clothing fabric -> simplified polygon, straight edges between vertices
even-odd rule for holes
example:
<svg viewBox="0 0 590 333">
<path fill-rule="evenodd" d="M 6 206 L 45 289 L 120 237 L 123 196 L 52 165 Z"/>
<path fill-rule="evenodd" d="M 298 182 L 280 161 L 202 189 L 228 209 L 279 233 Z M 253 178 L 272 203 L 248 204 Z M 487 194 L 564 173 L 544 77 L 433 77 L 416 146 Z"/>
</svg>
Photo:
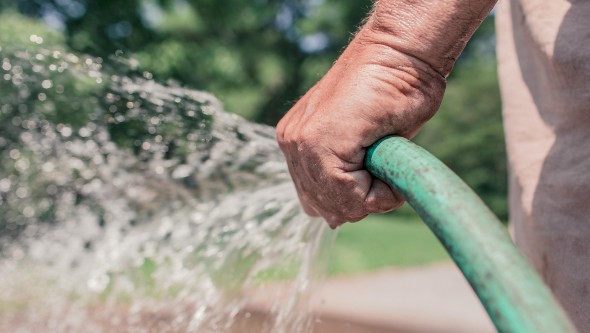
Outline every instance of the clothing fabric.
<svg viewBox="0 0 590 333">
<path fill-rule="evenodd" d="M 590 333 L 590 0 L 501 0 L 496 11 L 496 20 L 499 74 L 509 165 L 509 184 L 510 222 L 513 226 L 515 241 L 553 291 L 581 333 Z"/>
</svg>

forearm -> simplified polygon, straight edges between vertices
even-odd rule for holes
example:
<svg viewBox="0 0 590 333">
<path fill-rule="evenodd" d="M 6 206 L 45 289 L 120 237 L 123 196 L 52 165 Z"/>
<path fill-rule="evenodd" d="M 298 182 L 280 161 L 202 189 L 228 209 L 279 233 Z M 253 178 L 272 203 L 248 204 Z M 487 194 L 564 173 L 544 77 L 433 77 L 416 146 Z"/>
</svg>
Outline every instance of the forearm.
<svg viewBox="0 0 590 333">
<path fill-rule="evenodd" d="M 475 31 L 494 6 L 497 0 L 378 0 L 375 4 L 374 10 L 357 36 L 360 41 L 381 44 L 424 62 L 440 74 L 445 77 L 449 74 L 456 60 Z"/>
</svg>

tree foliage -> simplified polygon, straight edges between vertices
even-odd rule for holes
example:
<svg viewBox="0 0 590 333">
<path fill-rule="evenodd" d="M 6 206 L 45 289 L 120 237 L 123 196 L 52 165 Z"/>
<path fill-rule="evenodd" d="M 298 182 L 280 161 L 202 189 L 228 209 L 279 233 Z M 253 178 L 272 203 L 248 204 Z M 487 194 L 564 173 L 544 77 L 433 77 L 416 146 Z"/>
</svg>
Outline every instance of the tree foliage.
<svg viewBox="0 0 590 333">
<path fill-rule="evenodd" d="M 258 121 L 274 124 L 296 99 L 306 91 L 328 68 L 349 39 L 351 33 L 370 9 L 371 0 L 336 1 L 332 0 L 229 0 L 221 2 L 212 0 L 85 0 L 21 0 L 17 2 L 20 12 L 63 24 L 68 45 L 75 50 L 103 57 L 121 50 L 124 54 L 137 58 L 144 69 L 154 73 L 157 78 L 174 79 L 189 87 L 211 91 L 225 103 L 227 109 Z M 12 1 L 4 0 L 0 4 L 4 8 L 13 6 Z"/>
</svg>

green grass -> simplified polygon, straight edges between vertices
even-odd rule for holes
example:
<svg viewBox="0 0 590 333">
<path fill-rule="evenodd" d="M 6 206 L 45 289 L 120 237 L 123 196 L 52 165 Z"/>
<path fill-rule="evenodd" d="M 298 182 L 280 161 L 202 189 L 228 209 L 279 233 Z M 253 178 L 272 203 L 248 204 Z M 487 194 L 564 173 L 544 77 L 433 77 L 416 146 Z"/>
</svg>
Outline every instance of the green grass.
<svg viewBox="0 0 590 333">
<path fill-rule="evenodd" d="M 383 215 L 372 215 L 355 224 L 346 224 L 341 227 L 335 242 L 328 269 L 330 275 L 352 274 L 395 266 L 400 267 L 416 266 L 441 261 L 450 260 L 445 250 L 432 233 L 416 214 L 412 212 L 407 208 L 402 208 L 402 212 Z"/>
</svg>

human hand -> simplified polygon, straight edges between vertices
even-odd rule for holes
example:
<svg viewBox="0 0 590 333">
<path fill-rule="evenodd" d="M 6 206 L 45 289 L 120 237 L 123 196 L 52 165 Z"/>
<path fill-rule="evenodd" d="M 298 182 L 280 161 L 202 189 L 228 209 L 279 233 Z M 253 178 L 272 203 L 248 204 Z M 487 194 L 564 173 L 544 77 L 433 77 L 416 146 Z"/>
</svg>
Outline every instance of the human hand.
<svg viewBox="0 0 590 333">
<path fill-rule="evenodd" d="M 382 137 L 393 134 L 411 138 L 436 111 L 441 103 L 446 80 L 442 74 L 421 60 L 382 43 L 380 32 L 369 29 L 362 29 L 323 79 L 308 91 L 284 117 L 277 126 L 277 139 L 286 159 L 301 203 L 306 213 L 313 216 L 322 216 L 333 229 L 345 222 L 356 222 L 371 213 L 380 213 L 393 210 L 403 204 L 403 198 L 382 181 L 371 176 L 364 168 L 363 162 L 366 148 Z"/>
</svg>

